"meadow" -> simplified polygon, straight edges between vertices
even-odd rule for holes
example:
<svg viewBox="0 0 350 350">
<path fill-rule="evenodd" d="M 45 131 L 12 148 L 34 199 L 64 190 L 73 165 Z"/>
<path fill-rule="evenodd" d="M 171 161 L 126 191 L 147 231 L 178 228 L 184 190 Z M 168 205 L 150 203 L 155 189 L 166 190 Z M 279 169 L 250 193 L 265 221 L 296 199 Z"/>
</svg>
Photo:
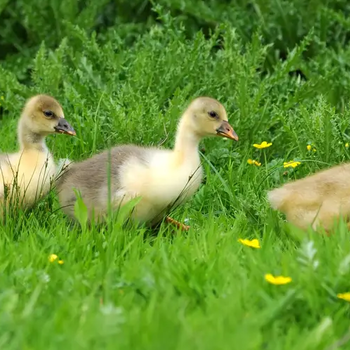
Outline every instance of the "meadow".
<svg viewBox="0 0 350 350">
<path fill-rule="evenodd" d="M 266 198 L 267 190 L 349 159 L 350 31 L 350 4 L 345 0 L 250 0 L 203 1 L 185 0 L 84 1 L 75 0 L 0 1 L 0 151 L 9 152 L 17 149 L 16 128 L 23 102 L 30 96 L 39 93 L 51 94 L 61 102 L 67 119 L 75 128 L 78 136 L 70 138 L 60 135 L 48 136 L 47 143 L 56 159 L 82 160 L 115 144 L 131 143 L 172 148 L 178 119 L 190 100 L 201 95 L 213 96 L 225 105 L 230 122 L 239 136 L 239 143 L 217 138 L 204 139 L 201 148 L 206 182 L 189 202 L 172 213 L 173 218 L 191 225 L 189 232 L 174 231 L 164 224 L 155 232 L 139 227 L 124 227 L 119 219 L 97 228 L 70 224 L 60 209 L 54 190 L 32 210 L 7 217 L 6 225 L 0 227 L 0 349 L 12 350 L 97 349 L 210 349 L 269 350 L 350 349 L 350 303 L 336 296 L 350 291 L 350 235 L 345 224 L 340 221 L 333 236 L 312 232 L 301 232 L 286 223 L 284 217 L 271 209 Z M 289 277 L 288 283 L 279 285 L 265 279 L 266 274 Z M 260 248 L 248 247 L 238 239 L 258 240 Z M 252 146 L 264 142 L 272 144 L 262 149 Z M 295 161 L 295 167 L 285 167 L 289 161 Z"/>
</svg>

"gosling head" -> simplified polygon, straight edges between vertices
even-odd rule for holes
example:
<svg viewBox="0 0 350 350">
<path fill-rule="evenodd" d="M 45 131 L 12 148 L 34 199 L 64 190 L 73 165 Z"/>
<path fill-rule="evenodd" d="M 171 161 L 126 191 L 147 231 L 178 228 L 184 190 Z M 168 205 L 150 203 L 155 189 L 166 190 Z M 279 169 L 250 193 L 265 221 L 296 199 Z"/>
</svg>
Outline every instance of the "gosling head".
<svg viewBox="0 0 350 350">
<path fill-rule="evenodd" d="M 54 133 L 60 133 L 74 136 L 76 133 L 72 126 L 67 121 L 64 117 L 64 114 L 61 106 L 53 97 L 46 95 L 36 95 L 27 101 L 23 110 L 21 120 L 21 124 L 25 123 L 25 127 L 35 134 L 43 136 Z"/>
<path fill-rule="evenodd" d="M 186 123 L 188 128 L 192 129 L 193 132 L 200 137 L 211 136 L 219 136 L 238 141 L 238 137 L 236 133 L 228 122 L 226 110 L 223 105 L 216 100 L 208 97 L 199 97 L 190 104 L 185 113 L 186 117 Z"/>
</svg>

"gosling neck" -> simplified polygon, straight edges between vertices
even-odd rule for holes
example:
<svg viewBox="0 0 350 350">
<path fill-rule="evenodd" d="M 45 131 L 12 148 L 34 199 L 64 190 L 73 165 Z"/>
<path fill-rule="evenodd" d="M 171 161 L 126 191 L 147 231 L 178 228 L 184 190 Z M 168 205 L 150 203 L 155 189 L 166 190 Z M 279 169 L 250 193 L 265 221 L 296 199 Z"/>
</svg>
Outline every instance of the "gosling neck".
<svg viewBox="0 0 350 350">
<path fill-rule="evenodd" d="M 18 128 L 18 138 L 21 150 L 34 150 L 42 152 L 46 150 L 47 150 L 47 148 L 45 142 L 45 136 L 41 135 L 30 130 L 27 126 L 25 122 L 26 121 L 20 120 Z"/>
<path fill-rule="evenodd" d="M 192 131 L 190 123 L 188 121 L 188 116 L 184 115 L 181 119 L 178 126 L 175 142 L 174 152 L 176 156 L 180 162 L 187 160 L 199 159 L 198 148 L 201 138 L 200 136 Z"/>
</svg>

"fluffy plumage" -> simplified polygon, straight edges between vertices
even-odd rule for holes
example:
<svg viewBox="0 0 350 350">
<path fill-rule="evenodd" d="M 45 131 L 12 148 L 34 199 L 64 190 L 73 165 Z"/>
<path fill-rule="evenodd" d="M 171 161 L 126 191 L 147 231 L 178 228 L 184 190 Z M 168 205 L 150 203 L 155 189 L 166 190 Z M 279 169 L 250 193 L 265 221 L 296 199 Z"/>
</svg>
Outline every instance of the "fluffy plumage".
<svg viewBox="0 0 350 350">
<path fill-rule="evenodd" d="M 319 172 L 306 178 L 289 183 L 268 193 L 268 198 L 270 203 L 273 208 L 280 211 L 285 214 L 288 221 L 301 228 L 306 229 L 310 226 L 315 229 L 320 226 L 324 227 L 326 231 L 331 230 L 335 220 L 342 216 L 345 220 L 349 220 L 350 216 L 350 164 L 343 164 L 338 166 Z"/>
<path fill-rule="evenodd" d="M 71 164 L 58 182 L 58 191 L 60 203 L 64 212 L 74 219 L 74 205 L 76 201 L 74 189 L 78 191 L 88 209 L 90 219 L 93 213 L 96 218 L 101 219 L 106 215 L 108 207 L 108 169 L 110 169 L 111 199 L 112 208 L 116 210 L 128 201 L 136 197 L 142 197 L 130 217 L 138 222 L 145 222 L 151 225 L 157 224 L 168 213 L 170 208 L 181 204 L 193 195 L 200 185 L 202 178 L 202 170 L 198 150 L 199 141 L 205 136 L 218 135 L 238 140 L 237 136 L 227 121 L 227 116 L 224 108 L 218 101 L 203 96 L 193 101 L 183 115 L 179 122 L 174 149 L 170 150 L 155 148 L 146 148 L 134 145 L 122 145 L 103 152 L 79 163 Z"/>
<path fill-rule="evenodd" d="M 44 95 L 37 95 L 27 101 L 21 115 L 18 125 L 18 138 L 20 146 L 20 150 L 16 153 L 4 154 L 0 154 L 0 213 L 4 203 L 11 204 L 12 206 L 31 207 L 37 200 L 48 192 L 52 181 L 56 173 L 56 166 L 52 156 L 45 143 L 45 137 L 50 134 L 55 133 L 63 133 L 76 135 L 73 129 L 64 118 L 63 110 L 58 102 L 50 96 Z"/>
</svg>

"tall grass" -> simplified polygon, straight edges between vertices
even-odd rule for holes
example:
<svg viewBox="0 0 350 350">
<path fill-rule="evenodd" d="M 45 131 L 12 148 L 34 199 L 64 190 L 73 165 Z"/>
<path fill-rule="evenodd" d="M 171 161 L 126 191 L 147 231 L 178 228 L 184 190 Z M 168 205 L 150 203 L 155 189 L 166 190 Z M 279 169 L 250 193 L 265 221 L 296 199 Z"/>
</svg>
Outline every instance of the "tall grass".
<svg viewBox="0 0 350 350">
<path fill-rule="evenodd" d="M 83 159 L 115 144 L 128 143 L 172 147 L 178 118 L 190 100 L 203 94 L 218 98 L 226 107 L 230 121 L 241 139 L 237 144 L 214 138 L 204 140 L 201 150 L 206 176 L 205 183 L 190 202 L 173 213 L 176 219 L 188 221 L 192 229 L 187 233 L 173 232 L 164 224 L 157 233 L 134 227 L 123 228 L 118 220 L 100 228 L 71 225 L 61 212 L 54 191 L 31 211 L 17 214 L 0 227 L 0 349 L 7 349 L 188 349 L 332 349 L 346 341 L 349 331 L 349 304 L 337 298 L 337 293 L 350 291 L 350 243 L 346 226 L 340 223 L 335 236 L 328 238 L 311 232 L 301 233 L 284 222 L 284 218 L 271 210 L 266 202 L 266 190 L 349 159 L 349 122 L 348 94 L 350 86 L 348 63 L 349 5 L 346 1 L 205 1 L 142 1 L 94 2 L 43 0 L 32 2 L 1 0 L 0 5 L 0 113 L 1 151 L 16 150 L 16 125 L 24 100 L 35 93 L 50 93 L 62 103 L 66 117 L 78 133 L 76 138 L 48 137 L 48 145 L 56 158 Z M 263 278 L 266 273 L 292 277 L 292 282 L 284 286 L 269 285 Z M 238 243 L 238 238 L 258 238 L 263 248 L 255 250 Z M 272 142 L 272 147 L 258 151 L 252 145 L 263 141 Z M 283 161 L 296 160 L 302 162 L 297 168 L 283 168 Z M 65 263 L 49 262 L 49 254 L 57 254 Z M 248 165 L 247 159 L 259 160 L 261 166 Z"/>
</svg>

